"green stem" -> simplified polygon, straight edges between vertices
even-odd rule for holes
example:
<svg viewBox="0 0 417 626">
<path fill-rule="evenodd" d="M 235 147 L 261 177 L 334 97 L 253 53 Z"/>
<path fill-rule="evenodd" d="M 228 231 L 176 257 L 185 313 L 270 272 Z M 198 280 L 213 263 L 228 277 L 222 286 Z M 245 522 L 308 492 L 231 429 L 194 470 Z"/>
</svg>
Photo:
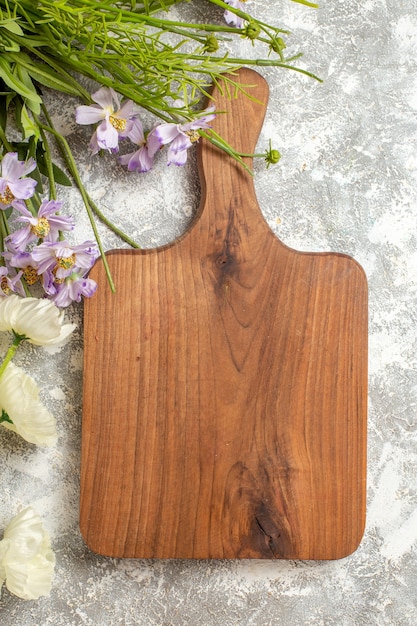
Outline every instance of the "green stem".
<svg viewBox="0 0 417 626">
<path fill-rule="evenodd" d="M 9 348 L 7 352 L 3 361 L 0 366 L 0 379 L 3 374 L 6 368 L 9 363 L 13 358 L 21 342 L 25 338 L 14 334 L 14 339 L 12 344 Z"/>
<path fill-rule="evenodd" d="M 241 155 L 235 150 L 219 135 L 211 129 L 208 133 L 202 130 L 199 131 L 200 135 L 209 141 L 215 146 L 219 148 L 240 163 L 245 170 L 250 174 L 253 175 L 253 171 L 249 167 L 243 160 Z M 252 157 L 254 155 L 247 155 Z"/>
<path fill-rule="evenodd" d="M 4 239 L 10 234 L 10 230 L 7 218 L 4 210 L 1 210 L 0 223 L 0 230 L 1 250 L 5 252 Z"/>
<path fill-rule="evenodd" d="M 75 161 L 73 157 L 68 143 L 65 138 L 52 127 L 41 124 L 41 126 L 45 131 L 54 135 L 64 150 L 68 166 L 71 174 L 81 194 L 89 219 L 101 256 L 110 288 L 113 293 L 116 291 L 115 287 L 102 243 L 94 218 L 93 212 L 89 202 L 89 197 L 80 177 L 78 171 Z"/>
<path fill-rule="evenodd" d="M 13 150 L 13 148 L 9 142 L 2 127 L 0 125 L 0 140 L 1 142 L 8 152 L 12 152 Z"/>
<path fill-rule="evenodd" d="M 51 153 L 48 140 L 46 135 L 44 131 L 41 127 L 39 120 L 36 121 L 40 129 L 40 133 L 43 143 L 47 173 L 49 184 L 49 200 L 57 200 L 57 195 L 56 186 L 53 168 Z M 42 104 L 42 109 L 45 115 L 45 106 L 46 105 Z"/>
<path fill-rule="evenodd" d="M 142 247 L 132 239 L 105 216 L 88 194 L 87 195 L 89 204 L 91 208 L 100 220 L 107 226 L 117 235 L 124 241 L 134 248 L 139 249 Z"/>
<path fill-rule="evenodd" d="M 293 2 L 301 4 L 308 7 L 315 8 L 319 8 L 319 5 L 315 3 L 311 2 L 310 2 L 307 0 L 292 0 Z"/>
</svg>

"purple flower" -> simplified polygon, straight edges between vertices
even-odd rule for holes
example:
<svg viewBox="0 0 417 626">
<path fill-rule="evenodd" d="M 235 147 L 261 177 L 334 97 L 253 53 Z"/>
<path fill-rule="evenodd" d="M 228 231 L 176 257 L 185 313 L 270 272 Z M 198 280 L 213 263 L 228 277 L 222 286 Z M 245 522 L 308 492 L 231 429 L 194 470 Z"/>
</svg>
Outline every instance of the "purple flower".
<svg viewBox="0 0 417 626">
<path fill-rule="evenodd" d="M 231 11 L 226 10 L 224 13 L 224 18 L 227 24 L 237 28 L 242 28 L 244 24 L 244 20 Z M 243 3 L 247 0 L 224 0 L 227 4 L 237 9 L 244 11 L 245 8 Z"/>
<path fill-rule="evenodd" d="M 30 158 L 26 161 L 19 161 L 17 153 L 11 152 L 7 152 L 4 156 L 1 162 L 0 191 L 0 209 L 5 209 L 11 206 L 18 208 L 24 206 L 23 200 L 30 198 L 33 194 L 37 183 L 33 178 L 21 178 L 32 171 L 36 168 L 36 163 L 34 159 Z"/>
<path fill-rule="evenodd" d="M 168 123 L 164 123 L 159 125 L 152 131 L 154 139 L 158 141 L 160 146 L 170 144 L 168 151 L 168 165 L 174 164 L 179 166 L 184 165 L 187 160 L 187 150 L 200 139 L 199 129 L 206 129 L 210 128 L 208 122 L 215 118 L 215 107 L 211 106 L 205 110 L 206 114 L 191 122 L 182 124 Z"/>
<path fill-rule="evenodd" d="M 38 266 L 31 253 L 24 251 L 7 251 L 2 254 L 6 261 L 8 266 L 22 271 L 23 277 L 28 285 L 33 285 L 41 278 L 37 270 Z"/>
<path fill-rule="evenodd" d="M 25 292 L 22 284 L 20 280 L 23 272 L 19 271 L 18 273 L 13 276 L 9 275 L 9 269 L 4 266 L 0 266 L 0 297 L 8 296 L 11 293 L 17 293 L 22 296 L 25 296 Z"/>
<path fill-rule="evenodd" d="M 82 274 L 74 272 L 61 283 L 57 285 L 55 293 L 51 298 L 57 306 L 62 308 L 68 306 L 73 302 L 80 302 L 82 296 L 87 297 L 93 296 L 97 288 L 97 284 L 94 280 L 87 278 Z"/>
<path fill-rule="evenodd" d="M 122 165 L 126 165 L 129 171 L 147 172 L 152 168 L 153 164 L 154 156 L 161 146 L 158 139 L 154 135 L 152 130 L 145 139 L 142 123 L 138 120 L 135 120 L 135 123 L 128 137 L 140 148 L 133 152 L 120 156 L 119 161 Z"/>
<path fill-rule="evenodd" d="M 25 227 L 18 230 L 5 239 L 9 249 L 15 251 L 22 250 L 30 243 L 36 240 L 41 239 L 48 242 L 56 242 L 59 237 L 60 231 L 68 231 L 74 229 L 74 222 L 72 218 L 64 216 L 58 214 L 62 206 L 62 202 L 53 200 L 48 201 L 44 200 L 39 208 L 38 215 L 34 216 L 29 212 L 25 206 L 17 207 L 22 216 L 17 218 L 16 221 L 26 223 Z"/>
<path fill-rule="evenodd" d="M 55 243 L 45 242 L 36 247 L 32 251 L 32 257 L 38 265 L 38 273 L 52 272 L 56 280 L 65 279 L 74 272 L 82 272 L 91 268 L 98 255 L 98 251 L 95 243 L 90 240 L 78 245 L 72 246 L 66 241 L 60 241 Z"/>
<path fill-rule="evenodd" d="M 92 100 L 97 104 L 89 105 L 82 105 L 76 108 L 76 120 L 78 124 L 88 125 L 100 122 L 90 141 L 90 148 L 95 155 L 101 148 L 113 153 L 118 153 L 118 147 L 119 139 L 129 137 L 131 131 L 134 125 L 135 118 L 138 112 L 136 107 L 132 101 L 128 100 L 120 106 L 119 97 L 112 88 L 103 87 L 92 95 Z"/>
</svg>

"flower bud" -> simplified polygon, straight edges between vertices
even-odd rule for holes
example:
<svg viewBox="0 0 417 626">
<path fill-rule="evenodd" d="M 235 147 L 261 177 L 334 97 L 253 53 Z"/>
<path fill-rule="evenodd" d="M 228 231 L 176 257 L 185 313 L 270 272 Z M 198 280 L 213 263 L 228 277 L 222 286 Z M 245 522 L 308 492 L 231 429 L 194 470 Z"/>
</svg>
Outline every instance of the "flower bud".
<svg viewBox="0 0 417 626">
<path fill-rule="evenodd" d="M 285 41 L 281 38 L 283 37 L 275 36 L 272 40 L 270 44 L 270 48 L 275 52 L 280 55 L 281 53 L 286 47 Z"/>
<path fill-rule="evenodd" d="M 219 44 L 218 39 L 214 36 L 216 35 L 210 34 L 212 35 L 207 36 L 206 41 L 204 47 L 204 51 L 210 53 L 212 53 L 216 52 L 219 48 Z"/>
<path fill-rule="evenodd" d="M 281 155 L 279 151 L 275 149 L 272 149 L 271 146 L 270 146 L 265 155 L 265 160 L 267 164 L 267 169 L 271 164 L 273 165 L 279 162 Z"/>
<path fill-rule="evenodd" d="M 252 40 L 253 40 L 257 39 L 260 33 L 260 26 L 255 22 L 250 22 L 246 27 L 244 31 L 246 37 Z"/>
</svg>

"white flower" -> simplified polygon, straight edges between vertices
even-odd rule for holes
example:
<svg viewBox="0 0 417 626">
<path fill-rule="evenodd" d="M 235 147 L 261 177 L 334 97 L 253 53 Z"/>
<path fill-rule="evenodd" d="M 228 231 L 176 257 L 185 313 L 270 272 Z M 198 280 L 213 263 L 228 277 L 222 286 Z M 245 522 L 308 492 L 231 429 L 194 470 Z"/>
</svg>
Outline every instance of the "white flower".
<svg viewBox="0 0 417 626">
<path fill-rule="evenodd" d="M 8 416 L 12 422 L 2 421 L 1 425 L 17 433 L 30 443 L 42 446 L 53 446 L 57 440 L 56 423 L 55 419 L 39 400 L 39 390 L 35 381 L 20 368 L 9 362 L 0 378 L 0 407 Z"/>
<path fill-rule="evenodd" d="M 12 519 L 4 531 L 4 538 L 0 542 L 0 587 L 5 583 L 9 591 L 23 599 L 28 600 L 37 599 L 41 596 L 49 594 L 51 587 L 55 563 L 55 556 L 52 550 L 48 533 L 44 530 L 40 517 L 31 507 L 27 507 Z"/>
<path fill-rule="evenodd" d="M 24 298 L 15 295 L 11 295 L 0 300 L 0 331 L 13 331 L 18 335 L 26 337 L 29 342 L 36 345 L 56 345 L 64 342 L 73 331 L 76 325 L 72 324 L 64 324 L 64 312 L 59 309 L 54 303 L 48 300 L 30 297 Z"/>
</svg>

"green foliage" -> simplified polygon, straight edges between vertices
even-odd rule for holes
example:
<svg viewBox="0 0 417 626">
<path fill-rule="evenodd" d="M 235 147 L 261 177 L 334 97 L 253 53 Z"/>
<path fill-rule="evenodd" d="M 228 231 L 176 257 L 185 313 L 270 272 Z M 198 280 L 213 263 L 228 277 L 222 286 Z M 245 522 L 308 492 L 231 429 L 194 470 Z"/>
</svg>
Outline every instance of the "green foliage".
<svg viewBox="0 0 417 626">
<path fill-rule="evenodd" d="M 81 75 L 114 89 L 167 122 L 173 118 L 172 100 L 183 99 L 188 108 L 183 117 L 191 119 L 192 111 L 206 94 L 208 86 L 224 72 L 230 72 L 242 65 L 273 65 L 290 68 L 308 74 L 294 64 L 300 55 L 285 59 L 283 37 L 290 33 L 280 28 L 266 24 L 226 4 L 221 0 L 207 0 L 219 8 L 219 24 L 184 23 L 167 19 L 166 11 L 180 0 L 157 0 L 121 2 L 105 0 L 20 0 L 0 0 L 0 46 L 6 51 L 0 58 L 0 76 L 10 89 L 21 95 L 32 112 L 39 115 L 40 98 L 34 85 L 41 85 L 88 100 L 88 95 L 75 77 Z M 225 38 L 247 36 L 264 51 L 264 56 L 254 60 L 233 58 L 221 49 Z M 227 26 L 222 21 L 222 11 L 226 8 L 246 20 L 246 27 L 242 29 Z M 220 46 L 208 46 L 208 36 Z"/>
<path fill-rule="evenodd" d="M 219 9 L 216 23 L 189 23 L 169 19 L 169 9 L 187 0 L 0 0 L 0 160 L 7 151 L 16 151 L 21 161 L 33 157 L 38 165 L 31 175 L 37 182 L 37 194 L 43 194 L 43 180 L 47 179 L 49 198 L 56 198 L 56 184 L 67 185 L 75 184 L 79 188 L 105 265 L 106 261 L 93 216 L 93 212 L 131 245 L 138 247 L 130 238 L 108 222 L 90 198 L 83 184 L 67 141 L 54 127 L 43 99 L 45 88 L 73 96 L 87 104 L 91 103 L 91 96 L 84 86 L 87 78 L 96 86 L 110 87 L 163 121 L 179 123 L 193 119 L 202 100 L 209 96 L 208 87 L 221 81 L 226 92 L 232 94 L 237 89 L 246 90 L 233 78 L 235 70 L 245 65 L 282 67 L 316 78 L 313 74 L 295 64 L 301 55 L 285 56 L 286 41 L 290 34 L 287 30 L 263 22 L 221 0 L 205 0 Z M 224 43 L 242 37 L 250 40 L 260 52 L 255 59 L 234 57 L 227 52 Z M 201 130 L 200 134 L 232 156 L 247 168 L 243 158 L 215 132 Z M 225 24 L 222 13 L 227 9 L 245 22 L 242 29 Z M 69 176 L 52 161 L 51 136 L 60 152 Z M 8 119 L 12 113 L 15 128 L 21 133 L 21 141 L 9 141 L 7 137 Z M 7 208 L 0 221 L 0 246 L 8 232 L 7 223 L 11 212 Z M 269 166 L 279 160 L 279 152 L 270 148 L 261 155 Z M 28 207 L 35 215 L 39 205 L 39 195 Z M 173 102 L 180 99 L 185 103 L 180 110 Z M 317 6 L 305 0 L 292 0 L 301 4 Z"/>
</svg>

